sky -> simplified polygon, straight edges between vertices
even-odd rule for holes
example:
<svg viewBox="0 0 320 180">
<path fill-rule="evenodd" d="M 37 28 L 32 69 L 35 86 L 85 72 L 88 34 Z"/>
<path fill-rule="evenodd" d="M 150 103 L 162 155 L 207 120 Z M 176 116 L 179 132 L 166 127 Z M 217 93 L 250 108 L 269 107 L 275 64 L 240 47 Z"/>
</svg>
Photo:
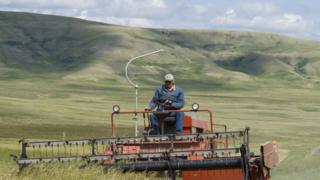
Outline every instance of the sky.
<svg viewBox="0 0 320 180">
<path fill-rule="evenodd" d="M 161 28 L 190 29 L 219 29 L 270 32 L 288 35 L 307 39 L 320 40 L 320 0 L 220 0 L 72 0 L 0 0 L 0 11 L 17 11 L 66 16 L 114 24 L 136 27 Z"/>
</svg>

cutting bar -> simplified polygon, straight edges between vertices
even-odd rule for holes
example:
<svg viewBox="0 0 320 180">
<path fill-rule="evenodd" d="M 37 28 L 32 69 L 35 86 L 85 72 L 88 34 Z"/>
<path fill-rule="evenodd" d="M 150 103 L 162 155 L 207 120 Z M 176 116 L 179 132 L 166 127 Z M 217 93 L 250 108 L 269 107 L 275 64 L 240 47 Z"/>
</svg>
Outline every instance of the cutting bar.
<svg viewBox="0 0 320 180">
<path fill-rule="evenodd" d="M 132 137 L 128 137 L 106 138 L 99 138 L 93 139 L 77 140 L 55 141 L 45 141 L 29 142 L 25 140 L 24 141 L 23 143 L 25 143 L 26 147 L 47 147 L 56 146 L 79 145 L 89 145 L 94 143 L 97 144 L 103 144 L 101 145 L 108 144 L 121 144 L 144 143 L 149 142 L 174 141 L 180 141 L 184 140 L 191 141 L 198 141 L 202 139 L 218 139 L 232 137 L 240 137 L 244 135 L 243 131 L 232 131 L 228 132 L 220 132 L 208 133 L 198 134 L 176 135 L 173 134 L 169 135 L 162 135 L 150 136 Z"/>
<path fill-rule="evenodd" d="M 60 161 L 61 162 L 67 162 L 77 160 L 86 160 L 90 162 L 101 161 L 105 161 L 110 160 L 114 161 L 125 160 L 132 160 L 141 161 L 151 159 L 157 159 L 180 158 L 186 158 L 193 155 L 200 155 L 206 158 L 220 157 L 228 155 L 230 156 L 234 155 L 239 154 L 239 148 L 228 148 L 226 149 L 205 150 L 185 151 L 166 152 L 144 153 L 121 154 L 103 155 L 84 156 L 62 157 L 53 157 L 39 158 L 21 159 L 17 160 L 18 165 L 19 164 L 32 164 L 44 162 L 45 163 Z"/>
</svg>

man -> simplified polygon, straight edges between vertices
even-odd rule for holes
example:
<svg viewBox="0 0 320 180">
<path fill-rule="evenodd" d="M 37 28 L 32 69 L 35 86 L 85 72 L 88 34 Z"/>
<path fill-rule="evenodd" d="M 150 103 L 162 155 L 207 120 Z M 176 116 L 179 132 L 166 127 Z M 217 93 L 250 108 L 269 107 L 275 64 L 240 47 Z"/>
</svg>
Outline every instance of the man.
<svg viewBox="0 0 320 180">
<path fill-rule="evenodd" d="M 184 107 L 184 93 L 181 88 L 176 85 L 175 86 L 174 76 L 171 74 L 166 74 L 165 77 L 165 83 L 158 88 L 157 89 L 153 97 L 148 106 L 145 110 L 150 111 L 157 107 L 157 111 L 174 110 L 178 110 Z M 177 135 L 182 133 L 183 125 L 184 113 L 182 112 L 171 112 L 166 116 L 175 117 L 176 121 L 176 131 Z M 151 125 L 154 132 L 152 133 L 160 134 L 159 121 L 158 117 L 154 114 L 152 112 L 151 117 Z"/>
</svg>

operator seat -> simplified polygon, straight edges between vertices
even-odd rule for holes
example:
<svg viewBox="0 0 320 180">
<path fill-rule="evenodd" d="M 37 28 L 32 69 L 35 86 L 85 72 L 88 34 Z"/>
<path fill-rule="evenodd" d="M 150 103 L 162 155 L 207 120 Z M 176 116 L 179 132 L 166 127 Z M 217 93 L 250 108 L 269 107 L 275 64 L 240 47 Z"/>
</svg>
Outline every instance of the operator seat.
<svg viewBox="0 0 320 180">
<path fill-rule="evenodd" d="M 161 135 L 166 134 L 174 134 L 176 133 L 175 128 L 176 130 L 176 118 L 172 116 L 168 116 L 162 119 L 159 119 L 160 128 L 160 133 Z"/>
<path fill-rule="evenodd" d="M 169 116 L 167 112 L 157 112 L 154 114 L 158 117 L 159 123 L 160 133 L 161 135 L 166 134 L 174 134 L 176 133 L 175 129 L 177 128 L 175 127 L 176 121 L 176 117 L 172 116 Z"/>
</svg>

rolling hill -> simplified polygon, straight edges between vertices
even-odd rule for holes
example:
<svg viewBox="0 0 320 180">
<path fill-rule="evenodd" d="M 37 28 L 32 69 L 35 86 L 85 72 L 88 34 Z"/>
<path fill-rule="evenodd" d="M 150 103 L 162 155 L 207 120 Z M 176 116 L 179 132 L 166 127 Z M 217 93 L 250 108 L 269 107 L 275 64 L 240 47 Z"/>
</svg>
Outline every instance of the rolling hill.
<svg viewBox="0 0 320 180">
<path fill-rule="evenodd" d="M 134 63 L 130 69 L 132 76 L 140 83 L 151 84 L 158 82 L 159 74 L 170 72 L 176 74 L 182 83 L 197 81 L 200 85 L 212 82 L 215 86 L 225 84 L 235 84 L 253 82 L 266 82 L 278 80 L 281 82 L 290 80 L 291 84 L 319 84 L 320 76 L 320 42 L 298 39 L 267 33 L 228 31 L 202 30 L 147 29 L 143 28 L 131 28 L 82 20 L 73 18 L 25 13 L 5 12 L 0 12 L 0 78 L 20 78 L 38 76 L 77 80 L 87 80 L 102 81 L 108 79 L 114 79 L 121 84 L 124 80 L 123 75 L 124 67 L 129 58 L 157 49 L 163 49 L 167 52 L 152 56 Z"/>
</svg>

